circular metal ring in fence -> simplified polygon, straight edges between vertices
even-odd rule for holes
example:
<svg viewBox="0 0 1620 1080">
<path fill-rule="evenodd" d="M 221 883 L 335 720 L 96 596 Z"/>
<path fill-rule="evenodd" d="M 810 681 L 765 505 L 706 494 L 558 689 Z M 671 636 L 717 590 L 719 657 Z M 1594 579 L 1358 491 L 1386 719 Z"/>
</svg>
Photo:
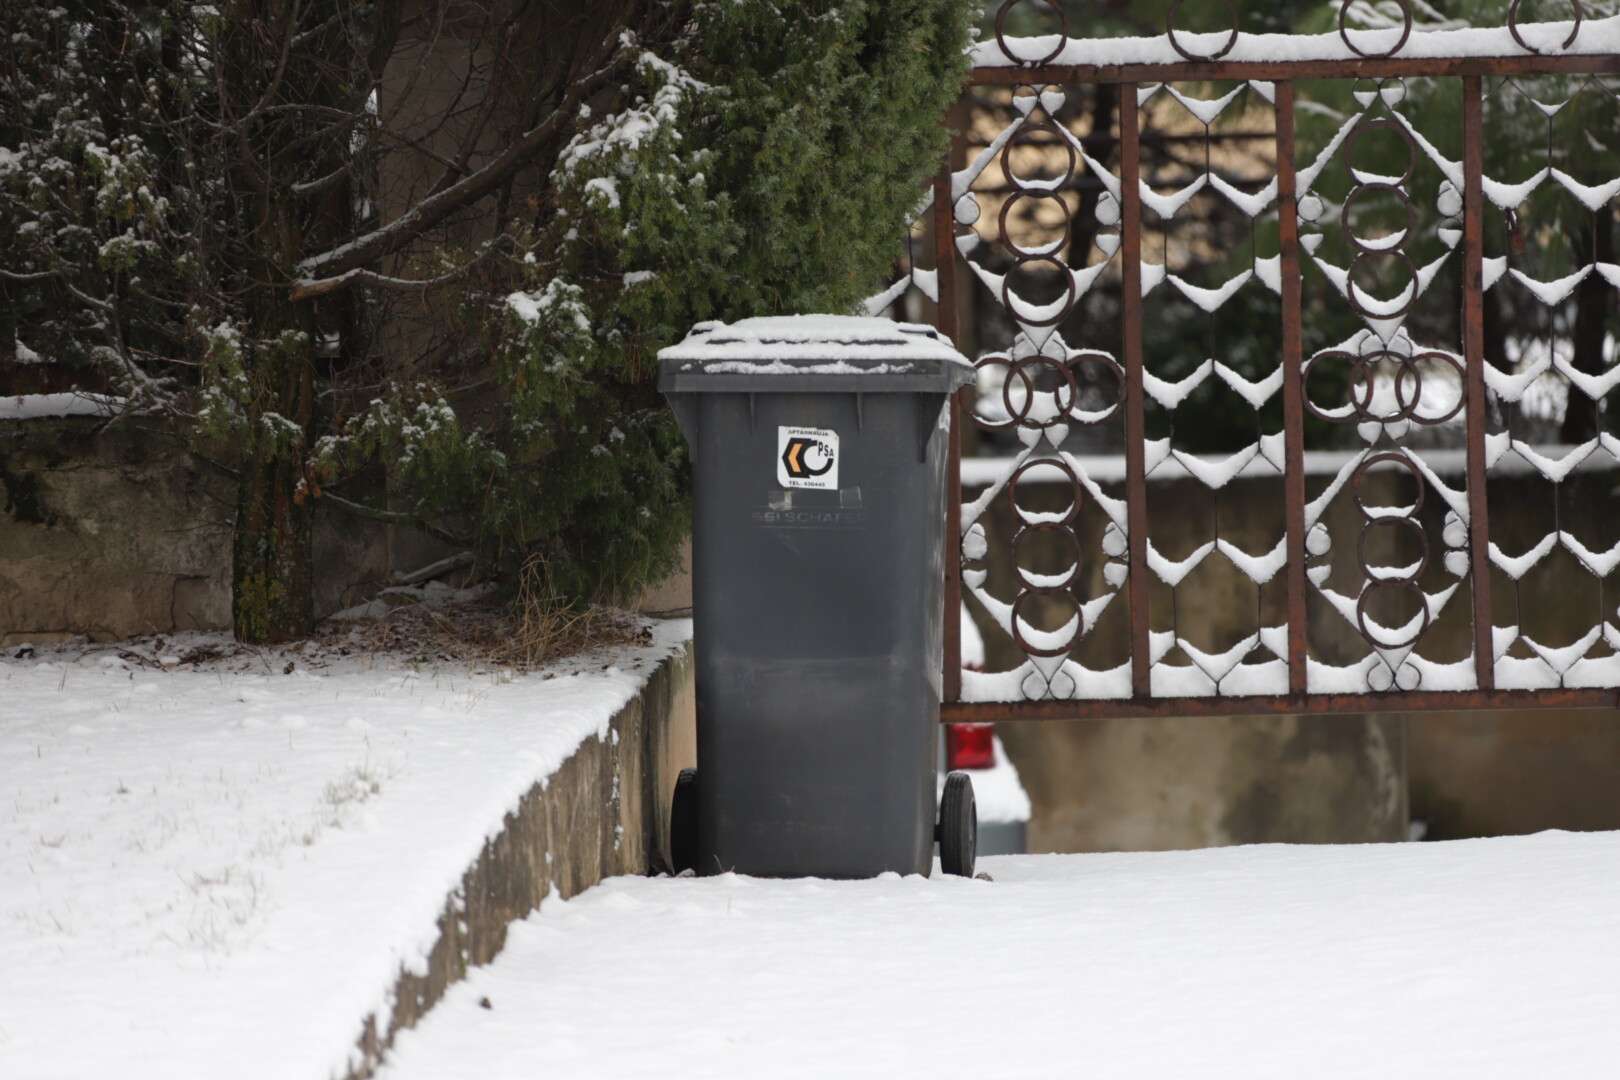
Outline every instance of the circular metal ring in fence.
<svg viewBox="0 0 1620 1080">
<path fill-rule="evenodd" d="M 1080 542 L 1074 530 L 1065 524 L 1054 522 L 1038 522 L 1019 529 L 1013 538 L 1011 549 L 1011 559 L 1014 571 L 1017 575 L 1022 589 L 1028 592 L 1042 592 L 1070 589 L 1081 573 L 1082 553 Z M 1073 561 L 1065 571 L 1052 574 L 1044 574 L 1026 568 L 1019 562 L 1024 543 L 1034 535 L 1051 534 L 1065 537 L 1072 550 Z"/>
<path fill-rule="evenodd" d="M 1209 54 L 1199 54 L 1188 51 L 1179 41 L 1174 24 L 1175 17 L 1185 0 L 1173 0 L 1166 16 L 1165 25 L 1169 42 L 1178 54 L 1188 61 L 1205 62 L 1218 60 L 1226 55 L 1235 45 L 1240 35 L 1237 15 L 1229 0 L 1217 0 L 1225 8 L 1231 25 L 1226 43 L 1216 52 Z"/>
<path fill-rule="evenodd" d="M 1352 477 L 1352 492 L 1355 503 L 1364 520 L 1371 522 L 1391 520 L 1399 518 L 1409 519 L 1421 511 L 1425 505 L 1426 491 L 1424 479 L 1411 460 L 1397 450 L 1368 455 L 1357 467 Z M 1409 471 L 1417 485 L 1416 501 L 1399 513 L 1375 513 L 1366 506 L 1361 496 L 1361 484 L 1367 472 L 1373 467 L 1383 463 L 1393 463 L 1403 467 Z M 1377 508 L 1382 511 L 1393 508 Z"/>
<path fill-rule="evenodd" d="M 1097 363 L 1110 374 L 1115 383 L 1116 394 L 1113 403 L 1104 410 L 1100 410 L 1083 419 L 1083 423 L 1094 424 L 1106 422 L 1115 415 L 1123 402 L 1126 388 L 1126 376 L 1122 366 L 1109 354 L 1095 349 L 1083 349 L 1072 352 L 1067 363 L 1071 372 L 1085 362 L 1092 361 Z"/>
<path fill-rule="evenodd" d="M 1351 384 L 1353 389 L 1354 379 L 1354 371 L 1361 361 L 1360 357 L 1342 350 L 1326 350 L 1313 355 L 1304 363 L 1301 373 L 1301 382 L 1306 391 L 1303 395 L 1305 406 L 1316 418 L 1332 423 L 1344 423 L 1363 418 L 1356 414 L 1354 401 L 1349 405 L 1348 410 L 1341 415 L 1335 415 L 1318 406 L 1309 393 L 1309 378 L 1314 367 L 1319 363 L 1325 361 L 1343 361 L 1351 366 Z"/>
<path fill-rule="evenodd" d="M 1050 255 L 1017 258 L 1002 280 L 1001 300 L 1010 315 L 1018 322 L 1027 327 L 1043 327 L 1056 325 L 1070 313 L 1079 296 L 1072 273 L 1063 261 Z M 1054 301 L 1046 304 L 1035 304 L 1011 292 L 1011 280 L 1015 271 L 1037 263 L 1047 263 L 1057 268 L 1064 284 L 1065 296 L 1061 302 Z"/>
<path fill-rule="evenodd" d="M 1358 628 L 1363 637 L 1377 649 L 1401 649 L 1415 644 L 1427 630 L 1432 621 L 1427 602 L 1427 597 L 1415 583 L 1370 581 L 1362 592 L 1356 606 L 1356 619 Z M 1418 628 L 1409 638 L 1390 640 L 1375 636 L 1368 628 L 1367 606 L 1374 595 L 1386 587 L 1411 592 L 1417 596 L 1421 617 Z"/>
<path fill-rule="evenodd" d="M 1402 250 L 1393 249 L 1388 251 L 1358 252 L 1352 257 L 1346 276 L 1345 293 L 1347 301 L 1357 314 L 1368 320 L 1388 320 L 1402 318 L 1409 313 L 1418 296 L 1417 280 L 1418 276 L 1417 269 L 1411 258 Z M 1400 297 L 1384 300 L 1379 300 L 1357 287 L 1355 277 L 1358 266 L 1366 259 L 1390 258 L 1398 260 L 1405 265 L 1409 276 L 1409 284 L 1401 290 L 1405 300 L 1397 306 L 1391 307 Z M 1369 309 L 1368 304 L 1378 305 L 1376 309 Z"/>
<path fill-rule="evenodd" d="M 1020 58 L 1010 48 L 1005 33 L 1005 21 L 1009 12 L 1025 0 L 1005 0 L 998 9 L 995 26 L 995 30 L 998 47 L 1007 58 L 1022 66 L 1039 66 L 1052 62 L 1061 54 L 1068 41 L 1067 19 L 1062 4 L 1052 0 L 1045 5 L 1057 15 L 1059 22 L 1058 43 L 1049 54 L 1043 57 L 1030 59 Z"/>
<path fill-rule="evenodd" d="M 1340 8 L 1338 24 L 1340 36 L 1348 48 L 1358 56 L 1367 59 L 1375 59 L 1391 57 L 1403 48 L 1411 35 L 1414 21 L 1408 0 L 1395 0 L 1400 9 L 1402 18 L 1402 31 L 1399 39 L 1393 47 L 1383 52 L 1367 52 L 1358 47 L 1350 36 L 1350 31 L 1346 21 L 1350 9 L 1357 0 L 1342 0 Z"/>
<path fill-rule="evenodd" d="M 1419 411 L 1422 400 L 1424 380 L 1420 361 L 1436 356 L 1450 360 L 1442 354 L 1428 353 L 1412 356 L 1385 349 L 1363 354 L 1353 359 L 1351 371 L 1352 407 L 1356 418 L 1385 424 L 1408 420 L 1425 425 L 1441 423 L 1455 416 L 1462 406 L 1461 394 L 1448 412 L 1430 417 L 1423 416 Z M 1396 368 L 1392 382 L 1396 410 L 1383 414 L 1375 413 L 1372 408 L 1377 390 L 1374 366 L 1384 361 Z M 1461 371 L 1459 366 L 1458 373 L 1460 387 Z"/>
<path fill-rule="evenodd" d="M 1396 377 L 1396 401 L 1401 410 L 1401 417 L 1426 426 L 1444 423 L 1457 416 L 1465 403 L 1466 391 L 1466 381 L 1464 369 L 1460 360 L 1446 353 L 1428 352 L 1404 358 L 1401 368 Z M 1449 410 L 1441 414 L 1426 416 L 1420 410 L 1423 382 L 1421 362 L 1439 360 L 1451 366 L 1457 377 L 1457 395 Z M 1412 398 L 1408 399 L 1403 390 L 1408 372 L 1416 383 Z M 1436 385 L 1431 379 L 1430 386 Z"/>
<path fill-rule="evenodd" d="M 1078 397 L 1078 387 L 1068 366 L 1043 355 L 1037 354 L 1011 363 L 1007 376 L 1002 385 L 1003 405 L 1013 424 L 1024 428 L 1043 429 L 1065 422 L 1066 415 L 1073 409 Z M 1026 369 L 1035 365 L 1040 365 L 1053 370 L 1061 376 L 1063 383 L 1051 390 L 1039 390 Z M 1051 416 L 1031 418 L 1038 395 L 1051 394 Z M 1015 377 L 1022 383 L 1024 392 L 1019 405 L 1015 406 L 1012 399 L 1012 384 Z M 1061 395 L 1062 385 L 1067 385 L 1068 401 L 1065 405 Z"/>
<path fill-rule="evenodd" d="M 1407 418 L 1402 410 L 1383 415 L 1376 414 L 1372 408 L 1377 391 L 1376 366 L 1386 359 L 1398 366 L 1395 382 L 1398 391 L 1406 357 L 1388 350 L 1382 350 L 1356 356 L 1352 364 L 1350 376 L 1351 403 L 1354 415 L 1359 420 L 1390 423 Z M 1421 375 L 1419 374 L 1419 392 L 1421 395 Z"/>
<path fill-rule="evenodd" d="M 986 431 L 1004 431 L 1017 426 L 1017 420 L 1010 415 L 1012 410 L 1008 409 L 1008 419 L 1000 421 L 983 417 L 975 408 L 969 411 L 971 418 L 978 427 Z M 1011 358 L 1003 354 L 989 354 L 980 358 L 974 365 L 976 376 L 981 375 L 986 368 L 1001 367 L 1010 370 L 1012 366 Z M 1005 380 L 1002 388 L 1005 395 Z"/>
<path fill-rule="evenodd" d="M 1025 526 L 1052 524 L 1067 526 L 1074 521 L 1078 514 L 1084 490 L 1078 479 L 1067 462 L 1059 458 L 1038 458 L 1026 462 L 1013 473 L 1009 482 L 1009 500 L 1015 513 Z M 1026 511 L 1018 504 L 1018 485 L 1026 474 L 1043 467 L 1052 469 L 1060 473 L 1069 483 L 1072 496 L 1070 504 L 1063 511 Z"/>
<path fill-rule="evenodd" d="M 1031 657 L 1053 657 L 1066 655 L 1084 634 L 1084 616 L 1079 599 L 1067 589 L 1030 589 L 1020 593 L 1013 603 L 1011 613 L 1011 623 L 1015 642 L 1021 650 Z M 1075 630 L 1065 641 L 1055 647 L 1038 647 L 1025 638 L 1021 625 L 1020 610 L 1027 600 L 1036 597 L 1063 598 L 1073 610 L 1072 620 Z M 1058 633 L 1058 631 L 1036 631 L 1044 636 Z"/>
<path fill-rule="evenodd" d="M 1416 144 L 1406 127 L 1393 119 L 1375 118 L 1357 124 L 1347 137 L 1341 151 L 1341 159 L 1352 178 L 1358 185 L 1401 187 L 1408 185 L 1413 177 L 1418 159 Z M 1354 149 L 1362 135 L 1379 130 L 1392 130 L 1404 141 L 1408 155 L 1406 170 L 1399 178 L 1394 180 L 1357 169 L 1353 161 Z M 1362 180 L 1363 174 L 1373 179 Z"/>
<path fill-rule="evenodd" d="M 1056 192 L 1067 179 L 1075 174 L 1080 164 L 1079 152 L 1054 121 L 1040 121 L 1032 123 L 1024 123 L 1002 148 L 1000 158 L 1002 170 L 1008 182 L 1020 193 Z M 1058 176 L 1044 180 L 1027 179 L 1018 175 L 1013 167 L 1011 155 L 1014 150 L 1026 144 L 1042 147 L 1052 145 L 1061 147 L 1067 155 L 1067 166 Z M 1051 142 L 1029 143 L 1032 137 L 1044 133 L 1053 136 Z"/>
<path fill-rule="evenodd" d="M 1519 29 L 1518 12 L 1523 0 L 1512 0 L 1507 17 L 1508 27 L 1513 38 L 1520 47 L 1530 52 L 1540 54 L 1541 50 L 1530 44 L 1522 37 Z M 1569 35 L 1558 47 L 1566 52 L 1578 37 L 1584 18 L 1584 13 L 1580 0 L 1570 0 L 1574 16 L 1573 25 Z"/>
<path fill-rule="evenodd" d="M 1357 541 L 1357 555 L 1358 565 L 1367 579 L 1382 585 L 1414 585 L 1427 567 L 1429 556 L 1429 543 L 1426 532 L 1420 522 L 1410 517 L 1388 517 L 1371 520 L 1362 530 Z M 1418 562 L 1404 566 L 1374 565 L 1367 560 L 1365 549 L 1368 539 L 1378 528 L 1409 529 L 1416 537 L 1420 548 Z M 1374 574 L 1375 569 L 1379 571 L 1401 570 L 1399 574 L 1382 573 Z"/>
<path fill-rule="evenodd" d="M 1070 242 L 1072 231 L 1072 218 L 1067 204 L 1059 192 L 1046 190 L 1018 190 L 1003 202 L 999 217 L 999 226 L 1002 243 L 1011 254 L 1020 258 L 1038 258 L 1051 257 L 1062 251 Z M 1008 227 L 1008 216 L 1015 204 L 1022 199 L 1056 202 L 1062 212 L 1062 235 L 1057 239 L 1026 250 L 1011 239 Z"/>
<path fill-rule="evenodd" d="M 1416 222 L 1416 212 L 1408 193 L 1402 188 L 1390 183 L 1378 182 L 1359 184 L 1350 190 L 1341 207 L 1340 221 L 1346 240 L 1358 254 L 1376 254 L 1402 248 L 1414 230 Z M 1353 231 L 1351 223 L 1351 208 L 1360 197 L 1382 193 L 1393 194 L 1405 212 L 1406 224 L 1398 233 L 1373 240 L 1364 240 Z"/>
</svg>

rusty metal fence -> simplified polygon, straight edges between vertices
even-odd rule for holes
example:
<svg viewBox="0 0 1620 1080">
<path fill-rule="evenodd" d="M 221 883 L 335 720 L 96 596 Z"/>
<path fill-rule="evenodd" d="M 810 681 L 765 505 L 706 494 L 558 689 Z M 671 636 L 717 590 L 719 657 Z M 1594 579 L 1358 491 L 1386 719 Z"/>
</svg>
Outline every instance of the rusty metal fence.
<svg viewBox="0 0 1620 1080">
<path fill-rule="evenodd" d="M 955 114 L 967 134 L 920 217 L 915 264 L 871 309 L 891 308 L 910 291 L 947 335 L 980 351 L 978 384 L 959 398 L 952 448 L 947 614 L 966 604 L 990 639 L 988 671 L 964 671 L 957 619 L 946 619 L 945 721 L 1615 705 L 1620 679 L 1620 626 L 1606 582 L 1620 560 L 1620 439 L 1610 432 L 1609 394 L 1620 380 L 1609 324 L 1620 271 L 1612 252 L 1620 134 L 1620 19 L 1594 20 L 1574 1 L 1567 22 L 1522 24 L 1515 0 L 1502 27 L 1417 24 L 1410 4 L 1342 4 L 1337 31 L 1313 36 L 1244 34 L 1229 3 L 1230 30 L 1195 35 L 1175 28 L 1196 4 L 1173 3 L 1162 37 L 1102 40 L 1071 37 L 1059 20 L 1045 37 L 1008 37 L 1012 0 L 1000 6 L 996 37 L 978 46 L 971 84 L 993 107 Z M 1213 596 L 1225 597 L 1221 640 L 1199 637 Z M 1198 436 L 1213 415 L 1226 425 L 1222 438 Z"/>
</svg>

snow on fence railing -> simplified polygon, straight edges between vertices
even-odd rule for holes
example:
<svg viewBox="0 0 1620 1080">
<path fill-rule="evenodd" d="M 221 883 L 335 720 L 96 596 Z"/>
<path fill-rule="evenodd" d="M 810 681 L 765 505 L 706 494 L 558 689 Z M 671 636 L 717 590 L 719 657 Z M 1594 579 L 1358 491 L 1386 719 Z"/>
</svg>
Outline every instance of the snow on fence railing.
<svg viewBox="0 0 1620 1080">
<path fill-rule="evenodd" d="M 1620 163 L 1598 133 L 1620 129 L 1620 19 L 1605 5 L 1573 4 L 1567 22 L 1521 24 L 1518 0 L 1500 27 L 1444 19 L 1422 0 L 1346 1 L 1334 33 L 1264 34 L 1176 30 L 1184 8 L 1234 9 L 1223 0 L 1172 4 L 1163 36 L 1098 40 L 1070 36 L 1056 5 L 1043 5 L 1056 33 L 1016 39 L 1003 31 L 1019 0 L 1007 0 L 973 58 L 981 107 L 954 125 L 968 129 L 919 212 L 911 267 L 868 310 L 935 311 L 942 332 L 983 346 L 978 384 L 960 396 L 950 482 L 976 490 L 947 528 L 960 532 L 947 566 L 947 611 L 965 595 L 1006 671 L 962 672 L 956 620 L 946 625 L 946 720 L 1620 704 L 1620 617 L 1605 586 L 1620 560 L 1620 538 L 1586 481 L 1620 465 L 1620 443 L 1604 419 L 1620 376 L 1602 321 L 1620 277 L 1611 234 Z M 1203 423 L 1218 394 L 1228 415 L 1252 415 L 1252 441 L 1221 454 L 1195 453 L 1175 433 Z M 1175 477 L 1207 490 L 1208 500 L 1153 511 L 1202 523 L 1157 542 L 1149 532 L 1149 481 Z M 1197 583 L 1219 565 L 1254 594 L 1251 624 L 1234 633 L 1230 613 L 1182 609 L 1214 595 Z M 1238 477 L 1269 477 L 1276 493 L 1239 542 L 1219 511 Z M 1281 313 L 1246 350 L 1216 332 L 1233 311 Z M 1306 351 L 1307 332 L 1329 307 L 1356 330 L 1337 344 Z M 1489 479 L 1541 486 L 1492 524 Z M 960 462 L 963 427 L 1018 452 Z M 1152 335 L 1176 319 L 1208 323 L 1207 342 Z M 1306 451 L 1307 431 L 1341 431 L 1337 449 Z M 1546 401 L 1557 401 L 1566 446 L 1547 433 Z M 1577 237 L 1564 263 L 1547 252 L 1565 232 Z M 1593 420 L 1576 441 L 1568 413 Z M 1333 121 L 1306 131 L 1301 114 Z M 1348 94 L 1323 82 L 1355 79 Z"/>
</svg>

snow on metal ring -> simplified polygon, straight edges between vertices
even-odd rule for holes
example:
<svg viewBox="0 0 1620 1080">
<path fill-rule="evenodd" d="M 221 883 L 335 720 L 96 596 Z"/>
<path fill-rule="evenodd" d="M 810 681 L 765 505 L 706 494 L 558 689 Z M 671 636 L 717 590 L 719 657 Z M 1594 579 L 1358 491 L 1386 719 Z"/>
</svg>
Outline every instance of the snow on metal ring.
<svg viewBox="0 0 1620 1080">
<path fill-rule="evenodd" d="M 1416 644 L 1428 629 L 1433 618 L 1429 611 L 1426 595 L 1415 582 L 1390 582 L 1373 580 L 1366 585 L 1357 602 L 1356 609 L 1357 626 L 1363 637 L 1377 650 L 1394 650 L 1407 648 Z M 1390 639 L 1375 635 L 1368 627 L 1367 607 L 1372 597 L 1385 588 L 1415 593 L 1419 601 L 1421 618 L 1418 627 L 1409 637 Z"/>
<path fill-rule="evenodd" d="M 1357 548 L 1358 562 L 1366 577 L 1377 585 L 1415 585 L 1428 565 L 1430 547 L 1426 531 L 1420 522 L 1410 517 L 1389 517 L 1369 520 L 1358 537 Z M 1416 563 L 1401 566 L 1375 565 L 1368 560 L 1365 549 L 1368 538 L 1379 528 L 1402 529 L 1409 531 L 1417 538 L 1420 549 L 1419 557 Z"/>
<path fill-rule="evenodd" d="M 1507 16 L 1508 28 L 1515 42 L 1522 48 L 1532 53 L 1542 54 L 1542 50 L 1530 44 L 1521 36 L 1518 18 L 1518 12 L 1523 0 L 1512 0 Z M 1574 16 L 1573 25 L 1568 37 L 1559 46 L 1560 50 L 1567 51 L 1578 38 L 1584 19 L 1584 13 L 1580 0 L 1570 0 Z"/>
<path fill-rule="evenodd" d="M 1385 451 L 1370 455 L 1360 462 L 1352 476 L 1352 494 L 1356 505 L 1364 520 L 1370 522 L 1390 520 L 1400 517 L 1409 518 L 1421 512 L 1425 504 L 1426 490 L 1423 477 L 1411 460 L 1404 454 L 1397 451 Z M 1361 494 L 1361 484 L 1368 470 L 1374 466 L 1383 463 L 1397 464 L 1409 471 L 1416 483 L 1416 501 L 1399 515 L 1388 512 L 1376 512 L 1366 506 Z"/>
<path fill-rule="evenodd" d="M 1303 366 L 1302 378 L 1308 381 L 1311 370 L 1322 360 L 1341 360 L 1349 364 L 1350 399 L 1348 409 L 1325 410 L 1306 394 L 1304 399 L 1307 409 L 1318 418 L 1332 423 L 1369 422 L 1385 424 L 1408 420 L 1427 427 L 1447 422 L 1458 416 L 1465 401 L 1465 391 L 1460 392 L 1445 412 L 1426 414 L 1421 411 L 1424 384 L 1422 364 L 1435 361 L 1444 362 L 1456 372 L 1459 389 L 1466 384 L 1462 365 L 1456 357 L 1442 352 L 1404 353 L 1389 349 L 1378 349 L 1357 355 L 1340 350 L 1329 350 L 1313 355 Z M 1374 412 L 1377 391 L 1375 369 L 1379 364 L 1395 364 L 1393 383 L 1395 408 L 1391 413 Z"/>
<path fill-rule="evenodd" d="M 1080 158 L 1074 145 L 1054 120 L 1044 120 L 1033 122 L 1024 122 L 1002 148 L 1000 153 L 1001 167 L 1008 182 L 1021 194 L 1040 192 L 1056 192 L 1068 178 L 1074 175 L 1079 166 Z M 1013 167 L 1011 156 L 1014 149 L 1030 143 L 1031 137 L 1041 134 L 1052 135 L 1051 141 L 1033 144 L 1039 146 L 1059 145 L 1066 153 L 1068 163 L 1058 176 L 1046 180 L 1027 179 L 1018 175 Z M 1003 241 L 1007 240 L 1003 232 Z"/>
<path fill-rule="evenodd" d="M 1362 120 L 1348 134 L 1341 150 L 1341 160 L 1356 185 L 1370 186 L 1375 185 L 1403 187 L 1409 184 L 1414 174 L 1418 158 L 1415 140 L 1405 126 L 1394 119 L 1380 117 Z M 1400 177 L 1393 179 L 1372 174 L 1356 168 L 1353 158 L 1356 144 L 1363 135 L 1375 130 L 1392 130 L 1404 141 L 1408 154 L 1407 168 Z"/>
<path fill-rule="evenodd" d="M 1346 273 L 1345 286 L 1346 299 L 1355 312 L 1367 321 L 1384 321 L 1403 318 L 1409 313 L 1419 294 L 1417 268 L 1410 256 L 1400 249 L 1373 251 L 1359 251 L 1353 256 Z M 1394 299 L 1381 301 L 1357 288 L 1355 277 L 1357 267 L 1366 259 L 1375 259 L 1381 257 L 1391 257 L 1405 264 L 1411 283 Z"/>
<path fill-rule="evenodd" d="M 1357 561 L 1365 583 L 1356 605 L 1356 624 L 1363 638 L 1377 650 L 1403 649 L 1413 645 L 1425 634 L 1432 620 L 1426 595 L 1417 583 L 1428 562 L 1429 548 L 1427 534 L 1417 516 L 1424 506 L 1426 490 L 1422 476 L 1411 460 L 1399 452 L 1387 451 L 1367 456 L 1357 467 L 1352 478 L 1353 499 L 1365 523 L 1358 538 Z M 1374 633 L 1369 625 L 1367 609 L 1372 597 L 1385 589 L 1397 589 L 1416 593 L 1421 618 L 1416 629 L 1409 638 L 1387 638 Z M 1364 502 L 1361 490 L 1362 480 L 1372 467 L 1386 463 L 1399 465 L 1410 472 L 1416 483 L 1416 499 L 1410 506 L 1372 509 Z M 1417 564 L 1394 567 L 1370 564 L 1365 551 L 1367 537 L 1376 529 L 1389 527 L 1410 529 L 1417 537 L 1421 551 Z M 1392 684 L 1398 673 L 1389 672 Z M 1390 629 L 1373 622 L 1385 631 Z"/>
<path fill-rule="evenodd" d="M 1073 373 L 1069 366 L 1043 354 L 1034 354 L 1011 363 L 1007 377 L 1002 386 L 1003 403 L 1007 413 L 1017 425 L 1025 428 L 1044 429 L 1063 423 L 1078 401 L 1079 389 Z M 1055 370 L 1062 380 L 1052 390 L 1038 390 L 1027 369 L 1037 365 Z M 1015 376 L 1022 384 L 1025 391 L 1017 407 L 1013 405 L 1011 391 Z M 1050 408 L 1036 408 L 1037 398 L 1049 395 Z M 1065 387 L 1069 398 L 1064 402 L 1062 394 Z"/>
<path fill-rule="evenodd" d="M 1023 591 L 1029 593 L 1054 593 L 1067 590 L 1073 586 L 1080 573 L 1083 557 L 1080 541 L 1074 530 L 1065 523 L 1043 521 L 1021 527 L 1013 537 L 1011 549 L 1011 562 Z M 1020 563 L 1020 552 L 1027 538 L 1042 534 L 1054 534 L 1066 538 L 1074 559 L 1065 572 L 1045 574 L 1027 569 Z"/>
<path fill-rule="evenodd" d="M 1199 54 L 1191 52 L 1180 43 L 1174 24 L 1174 19 L 1185 0 L 1174 0 L 1167 13 L 1165 23 L 1169 42 L 1178 54 L 1187 60 L 1195 62 L 1208 62 L 1218 60 L 1226 55 L 1235 45 L 1240 35 L 1237 15 L 1229 0 L 1217 0 L 1226 10 L 1231 25 L 1226 43 L 1216 52 L 1208 54 Z"/>
<path fill-rule="evenodd" d="M 1005 34 L 1005 21 L 1009 12 L 1025 0 L 1004 0 L 997 12 L 995 30 L 998 47 L 1008 59 L 1021 66 L 1039 66 L 1052 62 L 1062 53 L 1069 40 L 1067 18 L 1061 3 L 1043 0 L 1048 8 L 1057 15 L 1059 22 L 1058 42 L 1045 57 L 1033 58 L 1020 57 L 1013 51 Z"/>
<path fill-rule="evenodd" d="M 1011 623 L 1015 642 L 1026 655 L 1045 658 L 1064 656 L 1072 650 L 1075 644 L 1084 634 L 1084 614 L 1079 598 L 1066 588 L 1023 589 L 1013 603 L 1011 610 Z M 1068 637 L 1055 645 L 1038 645 L 1025 637 L 1020 611 L 1024 603 L 1035 597 L 1063 598 L 1071 607 L 1073 612 L 1070 621 L 1075 629 Z M 1041 637 L 1052 639 L 1061 631 L 1036 631 Z"/>
<path fill-rule="evenodd" d="M 1104 409 L 1079 416 L 1071 414 L 1070 418 L 1088 424 L 1099 424 L 1111 419 L 1118 411 L 1124 402 L 1127 378 L 1124 369 L 1112 355 L 1100 350 L 1087 348 L 1070 352 L 1068 363 L 1071 368 L 1085 360 L 1097 361 L 1113 379 L 1115 392 L 1113 403 Z"/>
<path fill-rule="evenodd" d="M 1000 300 L 1010 315 L 1024 327 L 1039 328 L 1058 325 L 1071 312 L 1080 295 L 1070 268 L 1060 259 L 1051 255 L 1017 257 L 1002 280 Z M 1058 269 L 1066 292 L 1061 301 L 1038 304 L 1029 301 L 1012 291 L 1011 280 L 1014 272 L 1026 266 L 1045 262 Z"/>
<path fill-rule="evenodd" d="M 1018 258 L 1050 258 L 1068 246 L 1072 235 L 1072 217 L 1060 193 L 1052 190 L 1030 189 L 1019 189 L 1003 202 L 999 217 L 999 227 L 1003 244 L 1010 253 Z M 1062 210 L 1062 234 L 1059 239 L 1025 249 L 1013 241 L 1007 226 L 1009 213 L 1018 201 L 1026 198 L 1039 201 L 1048 200 L 1055 201 Z"/>
<path fill-rule="evenodd" d="M 1453 355 L 1441 352 L 1424 352 L 1401 358 L 1395 381 L 1396 402 L 1399 410 L 1398 419 L 1410 420 L 1421 425 L 1430 426 L 1450 421 L 1459 414 L 1466 400 L 1466 375 L 1461 361 Z M 1450 366 L 1456 374 L 1459 391 L 1449 410 L 1441 414 L 1425 416 L 1420 410 L 1423 388 L 1423 377 L 1421 364 L 1429 361 L 1440 361 Z M 1403 389 L 1409 375 L 1415 387 L 1409 400 Z"/>
<path fill-rule="evenodd" d="M 1383 52 L 1367 52 L 1358 47 L 1352 39 L 1346 20 L 1351 8 L 1358 5 L 1359 0 L 1343 0 L 1340 7 L 1338 24 L 1340 37 L 1348 48 L 1358 56 L 1367 59 L 1375 59 L 1391 57 L 1400 51 L 1408 41 L 1413 28 L 1413 16 L 1407 0 L 1395 0 L 1401 10 L 1402 24 L 1400 37 L 1393 47 Z M 1381 31 L 1370 31 L 1376 33 Z"/>
<path fill-rule="evenodd" d="M 1026 462 L 1013 473 L 1009 481 L 1009 498 L 1012 508 L 1019 519 L 1024 525 L 1051 524 L 1066 526 L 1071 525 L 1078 515 L 1084 490 L 1077 477 L 1066 461 L 1060 458 L 1036 458 Z M 1063 511 L 1027 511 L 1018 503 L 1018 484 L 1026 473 L 1042 467 L 1055 469 L 1068 479 L 1072 496 L 1070 504 Z M 1042 483 L 1043 490 L 1050 485 Z"/>
<path fill-rule="evenodd" d="M 1340 221 L 1346 240 L 1358 254 L 1376 254 L 1402 248 L 1416 227 L 1416 212 L 1410 197 L 1404 188 L 1384 182 L 1358 184 L 1348 193 L 1341 208 Z M 1383 193 L 1393 194 L 1405 211 L 1406 225 L 1397 233 L 1374 239 L 1365 239 L 1354 232 L 1351 222 L 1351 210 L 1357 199 L 1365 195 L 1376 195 Z"/>
</svg>

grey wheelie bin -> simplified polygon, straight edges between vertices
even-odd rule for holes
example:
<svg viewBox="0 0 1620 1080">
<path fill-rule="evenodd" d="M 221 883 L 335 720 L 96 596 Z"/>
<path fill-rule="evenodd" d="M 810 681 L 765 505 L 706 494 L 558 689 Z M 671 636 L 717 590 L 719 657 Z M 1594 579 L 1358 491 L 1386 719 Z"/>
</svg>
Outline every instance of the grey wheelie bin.
<svg viewBox="0 0 1620 1080">
<path fill-rule="evenodd" d="M 690 446 L 695 482 L 693 555 L 698 766 L 679 779 L 672 817 L 672 851 L 678 868 L 768 876 L 871 877 L 886 871 L 928 874 L 937 832 L 946 870 L 972 874 L 974 821 L 971 785 L 965 773 L 950 776 L 937 829 L 935 811 L 942 641 L 942 593 L 949 394 L 972 378 L 972 366 L 933 328 L 855 317 L 798 316 L 699 324 L 682 343 L 661 351 L 660 389 L 668 396 Z"/>
</svg>

